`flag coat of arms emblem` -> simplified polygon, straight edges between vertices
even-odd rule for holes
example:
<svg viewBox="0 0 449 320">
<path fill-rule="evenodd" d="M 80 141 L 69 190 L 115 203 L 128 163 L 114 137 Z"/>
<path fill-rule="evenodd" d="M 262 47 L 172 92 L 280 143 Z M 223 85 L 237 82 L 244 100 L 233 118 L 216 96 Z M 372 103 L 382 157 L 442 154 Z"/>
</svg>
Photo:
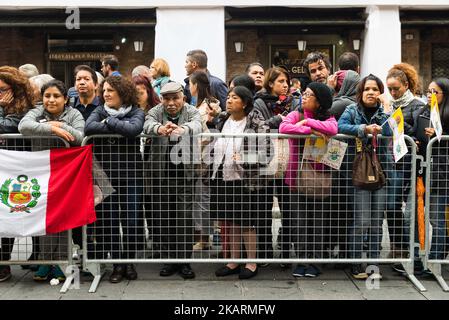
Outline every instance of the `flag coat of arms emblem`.
<svg viewBox="0 0 449 320">
<path fill-rule="evenodd" d="M 55 149 L 43 151 L 31 152 L 0 150 L 0 191 L 1 195 L 0 208 L 0 237 L 14 237 L 42 235 L 61 232 L 94 222 L 96 218 L 94 207 L 94 202 L 92 172 L 92 146 Z"/>
</svg>

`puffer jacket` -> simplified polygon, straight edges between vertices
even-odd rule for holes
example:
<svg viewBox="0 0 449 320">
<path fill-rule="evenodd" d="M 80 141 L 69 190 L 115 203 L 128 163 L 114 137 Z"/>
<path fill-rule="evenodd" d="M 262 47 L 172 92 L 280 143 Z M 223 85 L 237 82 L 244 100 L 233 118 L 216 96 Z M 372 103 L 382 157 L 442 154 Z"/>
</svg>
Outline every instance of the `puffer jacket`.
<svg viewBox="0 0 449 320">
<path fill-rule="evenodd" d="M 133 178 L 142 170 L 142 157 L 140 153 L 140 138 L 135 138 L 142 132 L 144 120 L 144 112 L 136 106 L 132 106 L 131 110 L 121 118 L 111 117 L 102 105 L 96 108 L 89 117 L 86 122 L 85 132 L 86 136 L 95 135 L 121 135 L 121 137 L 112 137 L 92 138 L 88 143 L 94 143 L 94 153 L 105 171 L 110 178 L 124 178 L 128 177 Z"/>
<path fill-rule="evenodd" d="M 337 122 L 333 116 L 324 121 L 317 120 L 313 118 L 313 113 L 304 110 L 304 119 L 308 119 L 305 125 L 299 126 L 295 125 L 302 119 L 301 114 L 297 111 L 292 112 L 282 121 L 279 132 L 283 134 L 306 135 L 312 134 L 312 129 L 316 130 L 329 136 L 333 136 L 337 134 L 338 130 Z M 290 150 L 288 166 L 285 176 L 285 183 L 291 187 L 295 187 L 296 183 L 300 157 L 300 152 L 299 148 L 300 142 L 298 139 L 289 139 L 289 144 Z M 318 164 L 314 164 L 314 169 L 322 170 L 324 165 Z"/>
</svg>

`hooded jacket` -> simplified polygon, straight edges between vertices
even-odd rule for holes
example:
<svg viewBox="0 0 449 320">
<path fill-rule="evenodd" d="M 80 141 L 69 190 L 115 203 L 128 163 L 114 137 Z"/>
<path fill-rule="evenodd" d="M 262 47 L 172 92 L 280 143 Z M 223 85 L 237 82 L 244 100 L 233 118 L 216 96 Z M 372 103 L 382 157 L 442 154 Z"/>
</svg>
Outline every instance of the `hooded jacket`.
<svg viewBox="0 0 449 320">
<path fill-rule="evenodd" d="M 336 120 L 338 120 L 346 109 L 346 107 L 356 102 L 356 92 L 357 86 L 360 80 L 360 75 L 356 72 L 351 70 L 347 70 L 347 72 L 337 96 L 334 97 L 331 109 L 330 108 L 330 113 L 335 116 Z"/>
</svg>

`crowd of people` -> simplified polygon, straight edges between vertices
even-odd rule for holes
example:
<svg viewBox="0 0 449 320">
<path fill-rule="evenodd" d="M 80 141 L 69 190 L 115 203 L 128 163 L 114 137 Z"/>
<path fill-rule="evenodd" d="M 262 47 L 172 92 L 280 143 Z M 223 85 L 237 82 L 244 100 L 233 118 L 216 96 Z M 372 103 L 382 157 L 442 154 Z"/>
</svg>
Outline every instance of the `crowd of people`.
<svg viewBox="0 0 449 320">
<path fill-rule="evenodd" d="M 187 77 L 184 84 L 171 81 L 169 64 L 162 58 L 155 58 L 149 66 L 137 66 L 129 76 L 120 74 L 118 59 L 113 56 L 104 56 L 100 74 L 85 64 L 74 69 L 75 85 L 71 88 L 47 74 L 40 74 L 32 64 L 19 67 L 0 66 L 0 133 L 20 133 L 25 136 L 57 136 L 72 146 L 80 146 L 84 137 L 93 136 L 95 163 L 105 175 L 115 191 L 96 206 L 98 221 L 87 228 L 87 252 L 90 259 L 136 260 L 138 252 L 144 250 L 146 228 L 152 241 L 153 257 L 164 259 L 190 259 L 194 252 L 211 248 L 210 237 L 218 224 L 222 230 L 223 257 L 231 261 L 215 271 L 217 277 L 238 274 L 240 279 L 253 278 L 266 263 L 256 263 L 256 259 L 274 259 L 272 211 L 276 202 L 282 215 L 282 230 L 277 240 L 282 258 L 313 259 L 330 259 L 337 244 L 337 258 L 360 259 L 365 250 L 368 258 L 380 259 L 383 220 L 386 215 L 389 230 L 391 258 L 405 258 L 409 248 L 410 209 L 412 168 L 410 154 L 394 163 L 390 145 L 380 143 L 378 148 L 388 181 L 386 186 L 374 191 L 358 189 L 352 185 L 350 175 L 355 145 L 351 143 L 341 170 L 333 171 L 323 163 L 311 162 L 308 167 L 340 182 L 332 184 L 330 195 L 305 194 L 298 183 L 304 166 L 302 158 L 304 140 L 289 138 L 287 166 L 271 172 L 266 170 L 273 159 L 279 161 L 282 139 L 270 139 L 261 134 L 273 132 L 303 136 L 314 135 L 327 140 L 339 133 L 357 137 L 366 145 L 372 142 L 368 135 L 392 136 L 392 132 L 385 122 L 399 106 L 404 114 L 405 133 L 416 141 L 419 155 L 425 155 L 427 142 L 436 134 L 431 125 L 423 126 L 420 118 L 430 119 L 430 96 L 436 94 L 444 134 L 449 134 L 449 78 L 434 78 L 427 88 L 427 95 L 423 97 L 415 68 L 405 62 L 391 67 L 385 80 L 371 74 L 361 79 L 358 56 L 353 53 L 344 53 L 338 60 L 338 69 L 334 74 L 328 57 L 319 52 L 311 52 L 303 62 L 308 80 L 292 78 L 284 66 L 266 68 L 258 62 L 250 63 L 242 74 L 234 76 L 227 84 L 208 72 L 207 55 L 202 49 L 187 52 L 185 66 Z M 446 252 L 446 230 L 445 209 L 449 204 L 447 155 L 439 153 L 431 200 L 432 246 L 430 254 L 434 259 L 444 259 Z M 67 258 L 67 235 L 33 237 L 33 252 L 29 260 L 63 260 Z M 134 263 L 116 263 L 108 279 L 113 283 L 138 277 Z M 195 278 L 195 274 L 189 263 L 165 263 L 160 271 L 160 277 L 178 273 L 185 279 Z M 43 281 L 53 277 L 64 280 L 64 273 L 58 266 L 42 265 L 35 267 L 34 280 Z M 192 149 L 193 140 L 199 145 L 200 162 L 173 160 L 181 143 Z M 294 277 L 316 277 L 322 272 L 316 264 L 299 264 L 294 266 L 284 263 L 282 267 L 291 269 Z M 0 261 L 10 261 L 14 239 L 1 237 Z M 351 264 L 351 273 L 355 279 L 365 279 L 369 276 L 359 263 Z M 11 278 L 11 268 L 0 264 L 0 282 Z M 82 247 L 82 229 L 74 229 L 73 242 Z M 217 131 L 223 135 L 217 138 L 197 135 Z M 416 272 L 425 272 L 418 260 L 415 264 Z M 405 272 L 400 264 L 392 266 L 399 272 Z M 246 132 L 260 137 L 256 143 Z M 243 266 L 236 259 L 248 259 Z M 204 160 L 211 155 L 213 160 L 208 164 Z M 385 94 L 383 80 L 390 94 Z"/>
</svg>

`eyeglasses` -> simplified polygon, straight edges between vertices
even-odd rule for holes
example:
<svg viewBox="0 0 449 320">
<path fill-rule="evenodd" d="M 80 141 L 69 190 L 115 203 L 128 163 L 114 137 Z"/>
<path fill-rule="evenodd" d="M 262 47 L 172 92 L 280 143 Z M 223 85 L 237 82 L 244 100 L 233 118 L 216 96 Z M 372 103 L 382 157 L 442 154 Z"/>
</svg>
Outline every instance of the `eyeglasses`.
<svg viewBox="0 0 449 320">
<path fill-rule="evenodd" d="M 305 92 L 301 94 L 303 95 L 302 96 L 307 98 L 311 97 L 315 97 L 315 95 L 313 93 Z"/>
<path fill-rule="evenodd" d="M 9 87 L 7 88 L 0 88 L 0 94 L 2 94 L 7 92 L 12 88 Z"/>
<path fill-rule="evenodd" d="M 427 90 L 426 93 L 428 95 L 433 93 L 438 94 L 443 93 L 435 90 Z"/>
</svg>

